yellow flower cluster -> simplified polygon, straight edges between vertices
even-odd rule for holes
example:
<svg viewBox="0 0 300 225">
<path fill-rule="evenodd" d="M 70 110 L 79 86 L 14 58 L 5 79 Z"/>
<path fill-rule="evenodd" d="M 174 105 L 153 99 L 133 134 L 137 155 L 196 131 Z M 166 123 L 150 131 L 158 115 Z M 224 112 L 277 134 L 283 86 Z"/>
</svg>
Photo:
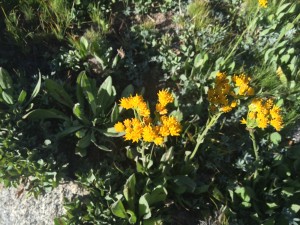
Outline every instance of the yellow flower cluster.
<svg viewBox="0 0 300 225">
<path fill-rule="evenodd" d="M 268 1 L 266 0 L 259 0 L 258 2 L 260 7 L 265 8 L 267 7 Z"/>
<path fill-rule="evenodd" d="M 258 127 L 264 129 L 269 125 L 273 126 L 277 131 L 281 130 L 283 126 L 283 120 L 281 114 L 281 110 L 278 106 L 274 105 L 274 103 L 272 99 L 262 100 L 264 99 L 254 99 L 248 107 L 249 109 L 247 117 L 247 120 L 243 118 L 241 121 L 242 124 L 246 124 L 248 127 L 253 128 L 257 126 Z"/>
<path fill-rule="evenodd" d="M 138 114 L 144 117 L 146 117 L 150 116 L 150 111 L 147 105 L 142 96 L 136 94 L 135 96 L 131 96 L 127 98 L 125 98 L 123 97 L 120 101 L 120 106 L 128 110 L 128 109 L 132 109 L 136 110 Z"/>
<path fill-rule="evenodd" d="M 114 127 L 117 132 L 125 132 L 124 139 L 129 141 L 136 142 L 140 140 L 147 142 L 152 142 L 157 145 L 161 145 L 164 143 L 166 136 L 179 136 L 181 131 L 181 126 L 179 122 L 175 117 L 171 116 L 166 116 L 167 112 L 166 106 L 174 101 L 173 96 L 166 90 L 161 90 L 158 94 L 158 102 L 156 105 L 156 109 L 158 116 L 157 120 L 153 123 L 150 115 L 150 111 L 142 97 L 142 96 L 137 95 L 133 97 L 123 98 L 120 101 L 120 106 L 126 109 L 131 109 L 136 110 L 138 118 L 133 118 L 124 120 L 123 123 L 121 122 L 116 123 Z"/>
<path fill-rule="evenodd" d="M 236 75 L 233 76 L 232 80 L 235 84 L 236 87 L 238 87 L 238 92 L 237 94 L 241 96 L 250 96 L 254 95 L 254 90 L 253 88 L 249 86 L 249 84 L 251 80 L 252 79 L 244 74 L 242 74 L 238 76 Z"/>
<path fill-rule="evenodd" d="M 225 112 L 225 113 L 230 111 L 237 106 L 238 102 L 238 98 L 242 96 L 249 96 L 254 95 L 254 89 L 249 86 L 250 78 L 243 74 L 233 76 L 232 80 L 235 85 L 231 85 L 230 82 L 225 73 L 218 72 L 215 79 L 215 87 L 208 90 L 208 99 L 210 103 L 210 111 L 215 113 L 218 108 L 220 112 Z"/>
<path fill-rule="evenodd" d="M 156 105 L 156 110 L 160 115 L 164 115 L 168 113 L 167 112 L 166 106 L 168 103 L 172 103 L 174 101 L 174 97 L 166 90 L 162 90 L 158 92 L 158 103 Z"/>
</svg>

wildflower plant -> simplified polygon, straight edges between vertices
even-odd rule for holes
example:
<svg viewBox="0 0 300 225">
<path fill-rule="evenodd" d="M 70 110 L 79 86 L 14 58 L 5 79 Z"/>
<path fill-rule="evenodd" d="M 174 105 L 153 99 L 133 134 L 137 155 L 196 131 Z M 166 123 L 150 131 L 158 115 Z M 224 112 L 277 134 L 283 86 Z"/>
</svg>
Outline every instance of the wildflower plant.
<svg viewBox="0 0 300 225">
<path fill-rule="evenodd" d="M 127 141 L 138 142 L 140 141 L 148 143 L 153 143 L 156 145 L 163 145 L 166 141 L 168 136 L 179 136 L 182 128 L 178 119 L 173 116 L 167 116 L 168 112 L 166 107 L 169 103 L 173 103 L 174 99 L 171 93 L 166 90 L 162 90 L 158 92 L 158 101 L 156 105 L 156 110 L 154 114 L 155 118 L 151 119 L 150 110 L 147 104 L 141 95 L 136 94 L 135 96 L 123 97 L 120 101 L 120 106 L 126 109 L 132 109 L 134 112 L 134 118 L 126 119 L 122 122 L 116 123 L 114 127 L 117 132 L 124 132 L 124 139 Z"/>
<path fill-rule="evenodd" d="M 210 88 L 207 93 L 208 96 L 210 116 L 203 131 L 198 134 L 197 141 L 196 145 L 190 158 L 191 159 L 194 157 L 201 143 L 203 143 L 204 139 L 208 132 L 217 122 L 219 118 L 223 113 L 227 113 L 231 111 L 239 105 L 241 99 L 247 98 L 253 96 L 255 92 L 253 87 L 250 86 L 251 78 L 243 73 L 239 75 L 235 75 L 230 78 L 223 72 L 218 71 L 214 83 L 214 87 Z"/>
</svg>

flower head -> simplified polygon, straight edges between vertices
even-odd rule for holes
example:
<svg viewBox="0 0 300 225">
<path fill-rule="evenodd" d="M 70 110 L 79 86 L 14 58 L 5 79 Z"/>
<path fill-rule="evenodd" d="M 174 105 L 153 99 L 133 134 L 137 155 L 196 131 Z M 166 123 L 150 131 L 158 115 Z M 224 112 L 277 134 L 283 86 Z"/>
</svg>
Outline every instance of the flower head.
<svg viewBox="0 0 300 225">
<path fill-rule="evenodd" d="M 179 122 L 175 117 L 171 116 L 165 116 L 168 112 L 166 106 L 174 101 L 174 96 L 166 90 L 161 90 L 158 94 L 158 102 L 156 105 L 156 111 L 157 113 L 154 122 L 150 116 L 150 110 L 147 105 L 142 96 L 138 95 L 128 97 L 120 99 L 120 106 L 126 109 L 133 109 L 136 113 L 134 118 L 124 120 L 123 123 L 121 122 L 116 123 L 114 127 L 117 132 L 125 132 L 124 139 L 133 142 L 144 141 L 149 143 L 153 143 L 157 145 L 162 145 L 168 136 L 179 136 L 181 131 L 181 126 Z"/>
<path fill-rule="evenodd" d="M 268 0 L 258 0 L 259 6 L 263 8 L 266 8 L 268 3 Z"/>
<path fill-rule="evenodd" d="M 248 107 L 249 111 L 248 110 L 247 120 L 243 119 L 241 121 L 242 124 L 246 124 L 247 126 L 251 128 L 258 127 L 262 129 L 268 128 L 268 124 L 269 125 L 273 126 L 278 132 L 283 126 L 283 120 L 281 115 L 281 111 L 279 107 L 275 105 L 272 99 L 266 99 L 268 100 L 260 99 L 254 99 Z"/>
</svg>

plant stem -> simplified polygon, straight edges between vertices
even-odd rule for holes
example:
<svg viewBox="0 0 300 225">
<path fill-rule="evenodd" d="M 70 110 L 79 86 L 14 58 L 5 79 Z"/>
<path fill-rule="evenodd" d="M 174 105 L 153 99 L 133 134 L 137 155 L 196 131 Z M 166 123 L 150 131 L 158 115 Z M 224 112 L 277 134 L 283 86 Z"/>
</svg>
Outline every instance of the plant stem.
<svg viewBox="0 0 300 225">
<path fill-rule="evenodd" d="M 254 129 L 249 129 L 250 138 L 252 141 L 253 148 L 255 157 L 255 167 L 254 178 L 256 178 L 258 174 L 257 166 L 259 161 L 258 149 L 259 149 L 256 143 L 254 132 Z"/>
<path fill-rule="evenodd" d="M 191 156 L 190 155 L 190 160 L 193 159 L 198 150 L 201 143 L 203 143 L 205 137 L 210 129 L 215 125 L 219 118 L 222 114 L 223 113 L 218 113 L 209 118 L 209 119 L 206 124 L 205 128 L 202 132 L 198 134 L 197 141 L 196 145 Z"/>
<path fill-rule="evenodd" d="M 252 141 L 253 148 L 256 161 L 260 160 L 259 159 L 258 151 L 258 147 L 256 143 L 254 132 L 254 129 L 249 129 L 250 138 Z"/>
</svg>

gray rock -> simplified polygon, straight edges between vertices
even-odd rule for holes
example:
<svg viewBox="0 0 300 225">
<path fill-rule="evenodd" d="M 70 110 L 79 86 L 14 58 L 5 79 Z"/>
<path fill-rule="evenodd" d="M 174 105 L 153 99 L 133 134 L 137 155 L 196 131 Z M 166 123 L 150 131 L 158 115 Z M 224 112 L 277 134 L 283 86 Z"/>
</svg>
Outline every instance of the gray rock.
<svg viewBox="0 0 300 225">
<path fill-rule="evenodd" d="M 52 191 L 36 198 L 32 196 L 28 197 L 22 186 L 18 188 L 3 188 L 3 186 L 0 186 L 0 225 L 45 225 L 54 224 L 53 221 L 56 217 L 63 215 L 65 211 L 63 207 L 63 201 L 64 197 L 70 199 L 78 195 L 82 196 L 87 194 L 87 191 L 81 188 L 76 184 L 72 182 L 68 182 L 60 185 Z"/>
</svg>

